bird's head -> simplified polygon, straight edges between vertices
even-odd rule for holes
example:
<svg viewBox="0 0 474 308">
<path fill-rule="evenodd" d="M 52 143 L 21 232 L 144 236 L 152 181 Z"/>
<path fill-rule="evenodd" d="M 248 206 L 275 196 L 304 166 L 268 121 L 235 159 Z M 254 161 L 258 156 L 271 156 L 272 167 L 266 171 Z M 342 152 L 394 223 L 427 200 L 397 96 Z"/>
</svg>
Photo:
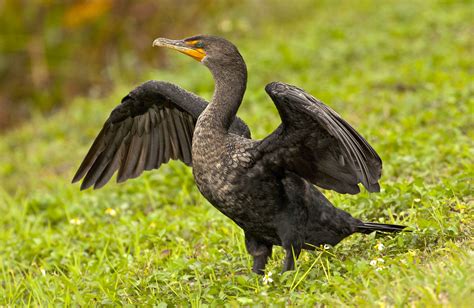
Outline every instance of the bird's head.
<svg viewBox="0 0 474 308">
<path fill-rule="evenodd" d="M 216 66 L 227 66 L 231 65 L 237 61 L 243 61 L 239 52 L 235 45 L 223 38 L 215 36 L 205 35 L 199 35 L 179 40 L 173 40 L 165 38 L 158 38 L 153 41 L 153 46 L 161 47 L 165 47 L 176 50 L 187 55 L 204 64 L 210 68 Z"/>
</svg>

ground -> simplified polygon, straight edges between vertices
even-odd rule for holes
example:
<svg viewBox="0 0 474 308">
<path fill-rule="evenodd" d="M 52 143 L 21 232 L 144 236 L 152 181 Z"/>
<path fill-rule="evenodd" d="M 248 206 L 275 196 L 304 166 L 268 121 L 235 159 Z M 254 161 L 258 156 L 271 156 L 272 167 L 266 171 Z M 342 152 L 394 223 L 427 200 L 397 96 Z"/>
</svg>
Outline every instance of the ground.
<svg viewBox="0 0 474 308">
<path fill-rule="evenodd" d="M 254 304 L 356 306 L 467 306 L 474 298 L 473 203 L 473 116 L 474 112 L 473 7 L 471 1 L 416 1 L 362 2 L 352 8 L 353 2 L 326 2 L 304 8 L 304 16 L 290 16 L 282 21 L 272 20 L 253 29 L 239 20 L 245 35 L 227 34 L 240 49 L 249 66 L 249 86 L 239 115 L 250 125 L 255 138 L 262 138 L 279 124 L 279 116 L 263 89 L 267 82 L 278 80 L 300 86 L 336 110 L 368 139 L 384 161 L 381 193 L 350 196 L 324 191 L 328 198 L 337 206 L 364 220 L 407 225 L 413 231 L 396 235 L 353 235 L 335 247 L 322 247 L 314 252 L 303 252 L 295 271 L 280 274 L 283 251 L 277 248 L 263 278 L 250 272 L 251 258 L 246 252 L 241 230 L 211 206 L 197 191 L 189 168 L 176 161 L 121 185 L 111 182 L 102 190 L 80 192 L 78 185 L 71 185 L 70 180 L 97 132 L 113 107 L 134 85 L 118 83 L 111 95 L 103 99 L 79 98 L 67 109 L 46 117 L 39 115 L 26 124 L 0 138 L 0 305 L 137 305 L 154 304 L 161 307 L 188 304 L 192 306 L 229 304 L 233 306 Z M 172 81 L 209 99 L 213 89 L 210 75 L 205 68 L 189 58 L 175 53 L 169 53 L 171 66 L 164 70 L 152 70 L 142 78 Z"/>
</svg>

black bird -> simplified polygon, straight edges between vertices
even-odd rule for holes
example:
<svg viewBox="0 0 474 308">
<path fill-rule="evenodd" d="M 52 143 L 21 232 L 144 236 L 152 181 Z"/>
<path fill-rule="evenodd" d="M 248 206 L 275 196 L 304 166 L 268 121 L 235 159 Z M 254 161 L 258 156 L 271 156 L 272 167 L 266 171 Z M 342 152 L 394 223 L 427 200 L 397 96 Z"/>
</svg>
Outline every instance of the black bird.
<svg viewBox="0 0 474 308">
<path fill-rule="evenodd" d="M 402 230 L 404 226 L 362 222 L 346 212 L 334 207 L 314 185 L 341 193 L 357 194 L 360 182 L 369 192 L 378 192 L 382 166 L 381 158 L 362 136 L 333 110 L 301 89 L 281 82 L 272 82 L 264 88 L 274 102 L 283 122 L 272 134 L 261 140 L 252 140 L 247 125 L 236 116 L 246 88 L 247 76 L 246 64 L 237 48 L 227 40 L 216 36 L 200 35 L 181 40 L 155 39 L 153 45 L 177 50 L 203 63 L 212 73 L 215 83 L 214 95 L 210 104 L 201 98 L 174 85 L 164 82 L 148 81 L 130 92 L 112 112 L 74 177 L 73 183 L 85 177 L 80 189 L 103 187 L 118 169 L 117 181 L 121 182 L 138 176 L 145 170 L 155 169 L 172 159 L 178 159 L 192 167 L 195 181 L 200 191 L 210 203 L 244 230 L 247 250 L 254 257 L 253 271 L 262 275 L 274 244 L 281 246 L 286 250 L 283 271 L 291 270 L 302 249 L 313 249 L 323 244 L 334 245 L 353 233 L 370 233 L 374 231 L 396 232 Z"/>
</svg>

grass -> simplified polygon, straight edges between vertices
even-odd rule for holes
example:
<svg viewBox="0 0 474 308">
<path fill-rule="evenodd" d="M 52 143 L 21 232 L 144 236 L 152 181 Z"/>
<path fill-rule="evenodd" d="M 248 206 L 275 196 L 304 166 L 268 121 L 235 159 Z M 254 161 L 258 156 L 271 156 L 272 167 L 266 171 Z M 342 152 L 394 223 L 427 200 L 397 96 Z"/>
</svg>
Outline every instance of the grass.
<svg viewBox="0 0 474 308">
<path fill-rule="evenodd" d="M 299 85 L 334 108 L 366 137 L 385 161 L 381 193 L 350 196 L 325 192 L 334 204 L 365 220 L 409 225 L 413 232 L 394 236 L 354 235 L 333 248 L 303 253 L 294 272 L 279 275 L 283 251 L 277 248 L 266 270 L 274 281 L 265 284 L 262 278 L 250 272 L 251 261 L 245 250 L 242 231 L 211 206 L 195 188 L 190 170 L 176 161 L 121 185 L 111 183 L 101 190 L 80 192 L 78 186 L 69 184 L 75 170 L 109 112 L 132 85 L 119 84 L 107 99 L 78 99 L 67 109 L 46 118 L 38 115 L 30 123 L 3 136 L 0 141 L 0 305 L 64 306 L 117 305 L 195 306 L 252 305 L 407 306 L 435 306 L 468 307 L 474 298 L 473 203 L 473 138 L 474 86 L 472 2 L 468 1 L 419 1 L 362 2 L 355 7 L 352 2 L 322 2 L 315 6 L 308 3 L 282 21 L 276 18 L 256 23 L 251 32 L 246 27 L 227 34 L 240 48 L 248 63 L 250 75 L 247 95 L 239 114 L 251 127 L 255 137 L 262 138 L 280 123 L 277 112 L 263 90 L 265 83 L 275 79 Z M 171 67 L 166 71 L 153 71 L 143 78 L 169 80 L 207 97 L 212 94 L 212 81 L 207 70 L 185 56 L 169 53 Z M 229 18 L 245 25 L 243 11 L 244 6 L 234 8 Z M 286 16 L 284 8 L 274 9 L 276 16 Z"/>
</svg>

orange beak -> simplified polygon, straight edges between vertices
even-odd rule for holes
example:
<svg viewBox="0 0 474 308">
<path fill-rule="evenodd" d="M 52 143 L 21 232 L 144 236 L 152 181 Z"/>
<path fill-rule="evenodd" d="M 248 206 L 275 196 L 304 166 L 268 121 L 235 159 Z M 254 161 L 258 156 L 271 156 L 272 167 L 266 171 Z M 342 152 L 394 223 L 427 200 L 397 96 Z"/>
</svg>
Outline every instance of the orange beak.
<svg viewBox="0 0 474 308">
<path fill-rule="evenodd" d="M 206 55 L 205 51 L 201 48 L 195 48 L 190 42 L 186 42 L 182 40 L 172 40 L 164 38 L 158 38 L 153 41 L 153 46 L 170 48 L 178 51 L 191 57 L 200 62 L 203 60 Z"/>
</svg>

